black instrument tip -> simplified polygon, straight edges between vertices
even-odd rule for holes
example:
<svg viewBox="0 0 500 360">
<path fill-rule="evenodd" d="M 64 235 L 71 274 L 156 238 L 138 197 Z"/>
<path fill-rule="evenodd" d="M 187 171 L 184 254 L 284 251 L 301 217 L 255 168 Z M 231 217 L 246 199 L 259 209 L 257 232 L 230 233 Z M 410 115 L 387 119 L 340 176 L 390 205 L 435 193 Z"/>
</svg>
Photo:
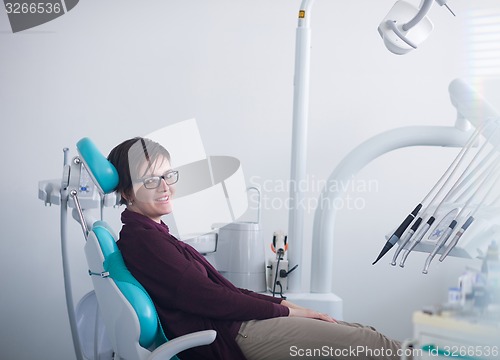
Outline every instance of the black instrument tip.
<svg viewBox="0 0 500 360">
<path fill-rule="evenodd" d="M 371 264 L 374 265 L 391 249 L 393 245 L 388 242 L 389 243 L 386 243 L 375 261 Z"/>
</svg>

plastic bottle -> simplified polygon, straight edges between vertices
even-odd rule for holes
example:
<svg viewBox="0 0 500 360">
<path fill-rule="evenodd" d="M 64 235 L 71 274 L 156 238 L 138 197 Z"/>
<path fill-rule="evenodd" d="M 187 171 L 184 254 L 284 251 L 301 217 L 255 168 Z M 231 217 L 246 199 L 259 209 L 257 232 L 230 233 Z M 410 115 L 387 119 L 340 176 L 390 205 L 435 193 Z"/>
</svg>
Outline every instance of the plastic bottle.
<svg viewBox="0 0 500 360">
<path fill-rule="evenodd" d="M 487 275 L 487 287 L 490 294 L 493 302 L 500 302 L 500 262 L 498 245 L 494 239 L 489 246 L 485 258 L 485 263 L 483 263 L 484 270 Z"/>
</svg>

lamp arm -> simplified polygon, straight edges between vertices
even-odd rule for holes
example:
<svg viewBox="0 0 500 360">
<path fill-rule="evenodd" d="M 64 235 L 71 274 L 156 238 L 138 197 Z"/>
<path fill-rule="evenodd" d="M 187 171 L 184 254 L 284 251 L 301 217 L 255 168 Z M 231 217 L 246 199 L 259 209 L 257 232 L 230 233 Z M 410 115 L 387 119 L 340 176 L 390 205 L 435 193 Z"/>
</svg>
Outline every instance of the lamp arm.
<svg viewBox="0 0 500 360">
<path fill-rule="evenodd" d="M 417 48 L 417 45 L 413 42 L 408 39 L 399 29 L 395 21 L 387 20 L 386 23 L 388 27 L 389 28 L 394 31 L 395 34 L 404 42 L 410 46 L 415 49 Z"/>
<path fill-rule="evenodd" d="M 300 7 L 299 14 L 299 26 L 303 27 L 307 27 L 309 26 L 310 18 L 310 13 L 315 0 L 302 0 Z"/>
<path fill-rule="evenodd" d="M 419 23 L 426 15 L 429 11 L 431 7 L 434 0 L 422 0 L 421 6 L 418 12 L 409 22 L 405 23 L 402 27 L 403 31 L 407 31 L 409 30 Z"/>
</svg>

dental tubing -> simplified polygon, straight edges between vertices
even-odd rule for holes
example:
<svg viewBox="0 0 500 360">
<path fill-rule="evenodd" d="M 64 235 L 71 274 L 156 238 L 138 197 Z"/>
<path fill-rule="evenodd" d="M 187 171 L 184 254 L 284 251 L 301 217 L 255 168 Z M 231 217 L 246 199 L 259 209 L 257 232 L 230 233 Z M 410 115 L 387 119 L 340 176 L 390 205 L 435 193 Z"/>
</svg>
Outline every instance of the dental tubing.
<svg viewBox="0 0 500 360">
<path fill-rule="evenodd" d="M 425 263 L 424 268 L 422 271 L 423 274 L 427 274 L 430 265 L 432 261 L 435 256 L 441 249 L 446 243 L 450 237 L 456 225 L 461 222 L 464 214 L 470 206 L 472 202 L 483 189 L 487 184 L 498 169 L 498 165 L 495 167 L 491 167 L 488 172 L 484 171 L 482 175 L 481 173 L 482 180 L 479 185 L 475 191 L 469 198 L 454 220 L 452 220 L 447 229 L 443 233 L 438 240 L 432 252 L 428 256 Z M 481 202 L 477 205 L 476 210 L 481 207 L 484 202 L 494 186 L 495 182 L 491 184 L 490 190 L 486 193 L 486 197 L 483 198 Z M 463 234 L 467 227 L 471 224 L 473 220 L 472 220 L 461 233 Z M 451 251 L 451 247 L 448 252 Z"/>
<path fill-rule="evenodd" d="M 475 220 L 474 216 L 484 203 L 487 199 L 497 184 L 500 179 L 500 174 L 496 174 L 496 176 L 493 181 L 483 198 L 472 213 L 471 213 L 466 221 L 459 230 L 455 236 L 445 250 L 439 259 L 440 262 L 444 261 L 445 259 L 457 244 L 463 234 L 469 227 L 473 222 Z M 497 172 L 500 167 L 497 165 L 495 169 Z"/>
</svg>

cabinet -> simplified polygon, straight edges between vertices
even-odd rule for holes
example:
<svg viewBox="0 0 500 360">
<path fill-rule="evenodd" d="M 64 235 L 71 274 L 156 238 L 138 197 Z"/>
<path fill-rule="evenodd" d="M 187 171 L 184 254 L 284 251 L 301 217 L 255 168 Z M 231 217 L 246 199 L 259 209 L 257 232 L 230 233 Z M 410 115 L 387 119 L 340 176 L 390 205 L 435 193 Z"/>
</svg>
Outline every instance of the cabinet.
<svg viewBox="0 0 500 360">
<path fill-rule="evenodd" d="M 413 319 L 415 344 L 414 353 L 417 359 L 460 359 L 471 360 L 500 359 L 500 323 L 486 318 L 482 319 L 452 316 L 430 314 L 422 312 L 414 312 Z"/>
</svg>

